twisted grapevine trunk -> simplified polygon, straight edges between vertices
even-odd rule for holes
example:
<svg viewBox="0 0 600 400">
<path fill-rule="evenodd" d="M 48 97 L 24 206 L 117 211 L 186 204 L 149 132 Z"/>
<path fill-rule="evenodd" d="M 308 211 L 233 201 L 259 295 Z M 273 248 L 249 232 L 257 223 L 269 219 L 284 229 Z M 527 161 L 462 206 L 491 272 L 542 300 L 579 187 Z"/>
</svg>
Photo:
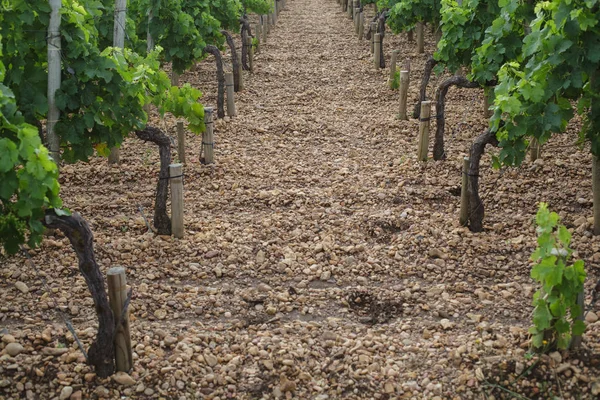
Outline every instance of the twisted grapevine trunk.
<svg viewBox="0 0 600 400">
<path fill-rule="evenodd" d="M 379 15 L 378 20 L 378 32 L 380 35 L 380 58 L 379 56 L 380 63 L 379 67 L 383 69 L 385 68 L 384 45 L 384 40 L 386 25 L 385 23 L 386 19 L 386 13 L 382 11 Z"/>
<path fill-rule="evenodd" d="M 485 149 L 486 145 L 490 144 L 498 147 L 498 141 L 493 133 L 488 128 L 485 132 L 476 137 L 471 147 L 470 154 L 470 161 L 468 173 L 469 213 L 469 229 L 473 232 L 483 232 L 484 206 L 479 195 L 479 173 L 480 161 Z"/>
<path fill-rule="evenodd" d="M 61 230 L 69 240 L 79 260 L 79 269 L 84 277 L 93 299 L 98 321 L 98 332 L 94 341 L 88 351 L 88 364 L 93 365 L 98 376 L 104 378 L 114 374 L 114 348 L 113 341 L 115 333 L 115 320 L 105 290 L 104 279 L 95 258 L 93 246 L 93 235 L 86 221 L 77 213 L 70 216 L 57 216 L 53 210 L 47 210 L 43 223 L 48 228 Z"/>
<path fill-rule="evenodd" d="M 225 114 L 224 107 L 224 93 L 225 81 L 223 69 L 223 64 L 222 57 L 220 52 L 215 46 L 211 45 L 207 45 L 205 48 L 205 52 L 211 54 L 215 57 L 216 66 L 217 70 L 218 92 L 217 97 L 217 114 L 218 118 L 224 118 Z"/>
<path fill-rule="evenodd" d="M 436 126 L 435 141 L 433 151 L 434 160 L 441 160 L 446 158 L 444 147 L 445 115 L 444 116 L 445 106 L 445 98 L 450 87 L 454 86 L 466 88 L 476 88 L 480 86 L 477 82 L 472 82 L 462 76 L 455 75 L 441 83 L 436 92 L 436 119 L 437 121 Z"/>
<path fill-rule="evenodd" d="M 241 31 L 240 33 L 242 42 L 242 66 L 243 70 L 249 71 L 250 69 L 248 63 L 248 49 L 246 43 L 246 38 L 249 37 L 253 38 L 250 24 L 248 20 L 247 15 L 243 14 L 245 15 L 241 19 L 240 17 Z"/>
<path fill-rule="evenodd" d="M 171 221 L 167 212 L 167 203 L 169 183 L 169 165 L 171 161 L 170 140 L 160 129 L 149 126 L 143 130 L 135 132 L 136 136 L 142 140 L 154 143 L 159 146 L 160 166 L 159 178 L 158 180 L 155 200 L 154 221 L 154 225 L 159 235 L 171 235 Z"/>
<path fill-rule="evenodd" d="M 239 73 L 240 65 L 237 52 L 233 38 L 230 33 L 222 29 L 221 32 L 226 38 L 227 43 L 230 49 L 231 55 L 232 64 L 234 80 L 234 91 L 239 93 Z"/>
<path fill-rule="evenodd" d="M 419 100 L 415 107 L 413 114 L 413 118 L 419 118 L 420 114 L 421 102 L 426 100 L 426 94 L 427 86 L 429 82 L 433 69 L 437 63 L 437 62 L 430 54 L 427 61 L 425 65 L 424 72 L 421 83 Z"/>
</svg>

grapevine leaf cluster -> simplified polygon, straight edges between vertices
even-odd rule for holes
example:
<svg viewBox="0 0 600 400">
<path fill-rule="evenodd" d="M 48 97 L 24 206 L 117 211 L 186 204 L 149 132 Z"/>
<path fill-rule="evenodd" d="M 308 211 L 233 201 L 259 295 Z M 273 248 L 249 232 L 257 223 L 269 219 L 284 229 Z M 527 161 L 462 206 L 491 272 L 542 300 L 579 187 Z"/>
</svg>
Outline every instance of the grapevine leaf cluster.
<svg viewBox="0 0 600 400">
<path fill-rule="evenodd" d="M 585 323 L 578 318 L 584 311 L 577 305 L 577 296 L 582 292 L 586 275 L 583 260 L 578 260 L 568 265 L 573 252 L 570 246 L 571 234 L 566 227 L 560 224 L 558 214 L 549 211 L 547 204 L 541 202 L 536 217 L 538 240 L 538 246 L 531 258 L 535 263 L 531 271 L 531 276 L 542 286 L 533 296 L 533 325 L 529 331 L 532 335 L 532 345 L 538 349 L 568 349 L 572 336 L 582 334 L 585 329 Z"/>
<path fill-rule="evenodd" d="M 378 0 L 377 5 L 380 10 L 389 10 L 389 14 L 386 23 L 394 33 L 406 32 L 414 28 L 418 22 L 429 23 L 436 25 L 439 23 L 441 6 L 440 0 Z"/>
</svg>

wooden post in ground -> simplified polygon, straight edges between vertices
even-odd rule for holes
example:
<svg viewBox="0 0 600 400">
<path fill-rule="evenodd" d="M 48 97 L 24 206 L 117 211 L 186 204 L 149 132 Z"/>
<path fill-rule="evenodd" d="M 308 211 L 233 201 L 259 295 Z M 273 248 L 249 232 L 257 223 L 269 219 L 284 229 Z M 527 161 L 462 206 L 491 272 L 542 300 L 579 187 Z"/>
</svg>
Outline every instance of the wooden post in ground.
<svg viewBox="0 0 600 400">
<path fill-rule="evenodd" d="M 256 53 L 258 54 L 260 51 L 260 46 L 262 31 L 260 23 L 257 23 L 255 26 L 255 36 L 257 40 L 256 45 Z"/>
<path fill-rule="evenodd" d="M 400 71 L 400 87 L 399 85 L 400 104 L 399 119 L 404 120 L 408 120 L 407 107 L 407 99 L 409 84 L 409 72 L 404 70 Z"/>
<path fill-rule="evenodd" d="M 126 312 L 123 319 L 121 321 L 122 314 L 127 298 L 127 290 L 125 268 L 116 266 L 109 269 L 107 273 L 107 281 L 110 307 L 113 313 L 115 323 L 121 322 L 117 327 L 114 338 L 115 363 L 116 371 L 129 372 L 133 366 L 132 349 L 131 344 L 129 324 L 129 311 Z"/>
<path fill-rule="evenodd" d="M 214 163 L 214 146 L 213 123 L 213 107 L 204 107 L 204 120 L 206 129 L 202 137 L 202 149 L 204 156 L 204 164 L 210 164 Z"/>
<path fill-rule="evenodd" d="M 246 38 L 246 43 L 248 51 L 248 64 L 250 72 L 253 72 L 253 66 L 254 50 L 252 44 L 252 39 L 249 35 Z"/>
<path fill-rule="evenodd" d="M 370 26 L 371 38 L 371 46 L 370 50 L 372 55 L 374 52 L 374 36 L 377 28 L 377 24 L 375 22 L 371 22 Z"/>
<path fill-rule="evenodd" d="M 348 0 L 347 3 L 347 13 L 348 17 L 352 18 L 353 8 L 353 4 L 352 0 Z"/>
<path fill-rule="evenodd" d="M 359 17 L 359 26 L 358 35 L 359 41 L 362 41 L 364 38 L 364 13 L 362 12 L 360 12 Z"/>
<path fill-rule="evenodd" d="M 593 220 L 594 218 L 593 231 L 594 235 L 600 235 L 600 160 L 596 156 L 592 156 L 592 179 L 593 201 Z"/>
<path fill-rule="evenodd" d="M 419 130 L 418 151 L 418 159 L 421 161 L 427 161 L 428 155 L 429 137 L 430 123 L 431 101 L 422 101 L 421 104 L 421 109 Z"/>
<path fill-rule="evenodd" d="M 125 34 L 126 16 L 127 4 L 127 0 L 115 0 L 113 38 L 113 47 L 123 49 L 124 47 Z M 120 151 L 118 147 L 112 147 L 108 159 L 109 164 L 120 164 Z"/>
<path fill-rule="evenodd" d="M 172 70 L 171 81 L 171 85 L 174 86 L 179 86 L 180 78 L 180 76 L 177 72 L 173 71 Z"/>
<path fill-rule="evenodd" d="M 266 45 L 267 41 L 267 35 L 269 31 L 269 28 L 268 19 L 265 14 L 262 19 L 263 21 L 262 31 L 263 35 L 263 44 Z"/>
<path fill-rule="evenodd" d="M 470 163 L 469 157 L 464 157 L 463 162 L 462 176 L 461 183 L 461 195 L 460 212 L 459 221 L 461 226 L 466 226 L 468 222 L 469 213 L 469 209 L 468 180 L 469 163 Z"/>
<path fill-rule="evenodd" d="M 183 164 L 187 163 L 186 162 L 185 153 L 185 135 L 183 123 L 182 121 L 178 121 L 177 124 L 177 134 L 178 154 L 179 162 Z"/>
<path fill-rule="evenodd" d="M 393 89 L 393 83 L 395 78 L 396 70 L 397 59 L 399 52 L 399 50 L 392 51 L 390 66 L 389 83 L 390 90 L 391 89 Z"/>
<path fill-rule="evenodd" d="M 381 51 L 380 53 L 381 39 L 381 35 L 377 32 L 374 36 L 374 65 L 376 69 L 380 69 L 380 59 Z"/>
<path fill-rule="evenodd" d="M 408 72 L 410 75 L 411 65 L 410 58 L 406 58 L 401 69 Z"/>
<path fill-rule="evenodd" d="M 61 0 L 51 0 L 50 5 L 51 9 L 50 18 L 48 29 L 48 46 L 47 50 L 48 68 L 48 82 L 47 86 L 48 108 L 46 127 L 47 137 L 47 145 L 50 155 L 58 166 L 60 165 L 60 140 L 54 128 L 60 116 L 60 112 L 55 100 L 55 92 L 61 87 L 61 40 L 60 31 L 61 17 L 60 10 L 62 5 Z"/>
<path fill-rule="evenodd" d="M 407 39 L 409 42 L 413 42 L 414 40 L 414 29 L 412 29 L 407 32 Z"/>
<path fill-rule="evenodd" d="M 238 68 L 238 86 L 239 90 L 237 91 L 243 91 L 244 89 L 244 84 L 243 69 L 241 65 L 240 64 L 240 68 Z M 238 53 L 238 60 L 240 60 L 242 59 L 241 54 L 241 53 L 242 52 Z"/>
<path fill-rule="evenodd" d="M 584 322 L 585 307 L 584 296 L 584 292 L 583 290 L 577 294 L 577 306 L 579 307 L 580 313 L 575 319 L 575 321 L 579 321 Z M 569 346 L 569 350 L 576 351 L 581 348 L 582 340 L 582 335 L 573 335 Z"/>
<path fill-rule="evenodd" d="M 236 112 L 234 100 L 234 89 L 233 72 L 226 72 L 225 75 L 226 88 L 227 98 L 227 116 L 232 117 L 236 115 Z"/>
<path fill-rule="evenodd" d="M 484 110 L 484 117 L 489 119 L 492 115 L 492 111 L 490 109 L 490 104 L 493 103 L 493 97 L 494 93 L 493 89 L 487 88 L 485 88 L 484 91 L 484 106 L 483 104 Z"/>
<path fill-rule="evenodd" d="M 536 138 L 533 138 L 530 143 L 529 149 L 530 161 L 533 162 L 537 160 L 540 157 L 541 153 L 541 146 L 539 142 Z"/>
<path fill-rule="evenodd" d="M 424 52 L 424 26 L 423 22 L 418 22 L 416 26 L 417 46 L 417 50 L 419 54 L 423 54 Z"/>
<path fill-rule="evenodd" d="M 183 238 L 184 234 L 183 207 L 183 171 L 181 163 L 169 164 L 169 171 L 171 195 L 171 215 L 172 233 L 175 238 Z"/>
</svg>

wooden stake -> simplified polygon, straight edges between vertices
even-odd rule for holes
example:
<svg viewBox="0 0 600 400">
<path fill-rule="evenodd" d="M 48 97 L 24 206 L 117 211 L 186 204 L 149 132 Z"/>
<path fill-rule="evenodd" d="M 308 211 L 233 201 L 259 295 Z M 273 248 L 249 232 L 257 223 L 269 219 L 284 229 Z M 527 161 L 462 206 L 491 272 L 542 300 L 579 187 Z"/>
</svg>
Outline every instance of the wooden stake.
<svg viewBox="0 0 600 400">
<path fill-rule="evenodd" d="M 392 51 L 390 66 L 389 83 L 390 89 L 392 89 L 396 71 L 396 67 L 397 59 L 399 52 L 399 50 Z"/>
<path fill-rule="evenodd" d="M 374 65 L 376 69 L 380 69 L 380 53 L 381 39 L 381 35 L 377 32 L 374 36 Z"/>
<path fill-rule="evenodd" d="M 491 98 L 494 94 L 494 91 L 489 88 L 485 88 L 484 91 L 484 105 L 483 103 L 484 111 L 484 117 L 489 119 L 492 115 L 492 111 L 490 110 L 490 106 L 492 102 L 494 101 L 490 102 Z"/>
<path fill-rule="evenodd" d="M 114 19 L 113 40 L 113 47 L 123 49 L 124 47 L 126 18 L 127 0 L 116 0 L 115 3 Z M 120 151 L 118 147 L 112 147 L 108 159 L 109 164 L 120 164 Z"/>
<path fill-rule="evenodd" d="M 537 160 L 540 157 L 541 153 L 541 146 L 539 142 L 536 138 L 533 138 L 530 143 L 529 149 L 530 161 L 533 162 Z"/>
<path fill-rule="evenodd" d="M 180 79 L 180 75 L 174 71 L 172 71 L 171 80 L 171 85 L 174 86 L 179 86 Z"/>
<path fill-rule="evenodd" d="M 409 85 L 409 72 L 404 70 L 400 72 L 400 84 L 399 88 L 400 100 L 400 106 L 399 119 L 404 120 L 408 120 L 407 107 L 407 97 Z"/>
<path fill-rule="evenodd" d="M 407 39 L 409 42 L 413 42 L 414 40 L 414 29 L 412 29 L 407 32 Z"/>
<path fill-rule="evenodd" d="M 183 171 L 181 163 L 169 164 L 169 171 L 171 195 L 171 213 L 172 233 L 175 238 L 183 238 L 184 234 L 183 207 Z"/>
<path fill-rule="evenodd" d="M 51 13 L 48 29 L 48 46 L 47 50 L 48 66 L 48 82 L 47 86 L 48 106 L 47 123 L 46 121 L 47 141 L 48 149 L 52 158 L 58 166 L 60 162 L 60 140 L 54 128 L 60 117 L 60 112 L 55 101 L 55 92 L 61 87 L 61 39 L 60 32 L 61 16 L 60 11 L 62 3 L 61 0 L 50 0 Z"/>
<path fill-rule="evenodd" d="M 235 116 L 236 112 L 234 100 L 234 93 L 233 72 L 226 72 L 225 75 L 226 86 L 227 98 L 227 115 L 231 117 Z"/>
<path fill-rule="evenodd" d="M 260 45 L 262 32 L 261 25 L 260 23 L 259 23 L 255 25 L 255 29 L 256 33 L 255 36 L 257 40 L 256 45 L 256 53 L 258 54 L 260 51 Z"/>
<path fill-rule="evenodd" d="M 183 123 L 182 121 L 178 121 L 176 127 L 177 125 L 177 136 L 178 152 L 178 156 L 180 163 L 184 164 L 186 163 L 185 152 L 185 135 Z"/>
<path fill-rule="evenodd" d="M 371 54 L 375 53 L 374 52 L 374 41 L 375 33 L 377 28 L 377 24 L 375 22 L 371 22 L 370 26 L 371 36 Z"/>
<path fill-rule="evenodd" d="M 241 65 L 240 64 L 240 68 L 238 70 L 238 86 L 239 90 L 237 91 L 243 91 L 244 89 L 244 84 L 243 69 Z M 241 53 L 238 53 L 238 60 L 242 60 Z"/>
<path fill-rule="evenodd" d="M 202 148 L 204 156 L 204 164 L 210 164 L 214 163 L 214 146 L 213 123 L 213 107 L 204 107 L 204 120 L 206 128 L 202 138 Z"/>
<path fill-rule="evenodd" d="M 267 41 L 267 35 L 269 31 L 268 19 L 265 14 L 263 17 L 263 25 L 262 29 L 263 37 L 263 44 L 266 45 Z"/>
<path fill-rule="evenodd" d="M 577 304 L 581 313 L 575 318 L 575 321 L 579 321 L 584 322 L 585 307 L 584 298 L 584 294 L 583 290 L 577 294 Z M 582 340 L 582 335 L 573 335 L 569 347 L 570 350 L 576 351 L 581 348 Z"/>
<path fill-rule="evenodd" d="M 120 320 L 127 297 L 127 290 L 125 268 L 116 266 L 109 269 L 107 273 L 107 280 L 110 306 L 116 323 Z M 115 363 L 116 371 L 128 372 L 132 369 L 133 365 L 132 351 L 129 324 L 129 311 L 127 311 L 121 323 L 117 328 L 114 338 Z"/>
<path fill-rule="evenodd" d="M 253 72 L 253 66 L 254 50 L 252 44 L 252 38 L 249 36 L 246 37 L 246 41 L 248 52 L 248 64 L 250 72 Z"/>
<path fill-rule="evenodd" d="M 461 185 L 461 195 L 460 212 L 459 221 L 461 226 L 466 226 L 468 222 L 469 212 L 469 206 L 468 183 L 468 177 L 469 165 L 470 161 L 468 157 L 464 157 L 463 161 L 463 165 Z"/>
<path fill-rule="evenodd" d="M 418 22 L 416 26 L 417 46 L 417 50 L 419 54 L 423 54 L 424 52 L 424 26 L 423 22 Z"/>
<path fill-rule="evenodd" d="M 407 71 L 409 74 L 410 76 L 411 65 L 410 58 L 406 58 L 403 64 L 402 69 L 403 70 Z"/>
<path fill-rule="evenodd" d="M 418 153 L 418 159 L 421 161 L 427 161 L 428 155 L 429 134 L 430 124 L 431 101 L 422 101 L 421 104 L 421 109 L 419 130 Z"/>
<path fill-rule="evenodd" d="M 353 9 L 353 5 L 352 0 L 348 0 L 347 5 L 347 13 L 348 17 L 352 18 Z"/>
<path fill-rule="evenodd" d="M 360 12 L 359 17 L 359 28 L 358 35 L 359 41 L 362 41 L 364 38 L 364 13 L 362 12 Z"/>
</svg>

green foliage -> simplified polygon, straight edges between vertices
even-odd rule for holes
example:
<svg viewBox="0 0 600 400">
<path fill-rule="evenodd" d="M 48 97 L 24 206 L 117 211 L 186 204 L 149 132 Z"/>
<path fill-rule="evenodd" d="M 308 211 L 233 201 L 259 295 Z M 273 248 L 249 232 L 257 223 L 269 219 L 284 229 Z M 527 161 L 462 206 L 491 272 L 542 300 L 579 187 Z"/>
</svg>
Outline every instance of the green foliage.
<svg viewBox="0 0 600 400">
<path fill-rule="evenodd" d="M 390 83 L 390 88 L 393 90 L 398 90 L 400 85 L 400 70 L 396 69 L 396 70 L 394 73 L 393 79 Z"/>
<path fill-rule="evenodd" d="M 571 240 L 571 235 L 567 228 L 560 224 L 558 214 L 549 211 L 547 204 L 541 202 L 536 217 L 538 240 L 538 246 L 531 258 L 535 263 L 531 271 L 531 275 L 542 287 L 533 295 L 533 325 L 529 331 L 532 335 L 532 345 L 536 348 L 567 349 L 573 335 L 581 335 L 585 329 L 585 324 L 581 321 L 576 319 L 583 312 L 577 304 L 577 295 L 583 291 L 583 286 L 586 275 L 583 262 L 579 260 L 568 266 L 573 251 L 569 247 Z"/>
<path fill-rule="evenodd" d="M 267 0 L 241 0 L 242 6 L 246 13 L 253 13 L 261 15 L 268 14 L 272 12 L 274 8 L 274 2 Z"/>
<path fill-rule="evenodd" d="M 389 14 L 386 23 L 394 33 L 406 32 L 414 28 L 417 22 L 431 23 L 436 25 L 440 20 L 440 13 L 441 5 L 440 0 L 378 0 L 377 5 L 380 10 L 389 9 Z"/>
<path fill-rule="evenodd" d="M 568 123 L 575 113 L 571 101 L 577 101 L 577 111 L 585 121 L 580 138 L 590 140 L 593 155 L 600 156 L 600 111 L 592 103 L 598 99 L 598 78 L 600 66 L 600 16 L 598 0 L 552 0 L 537 3 L 534 10 L 535 16 L 530 25 L 530 30 L 525 36 L 521 53 L 513 61 L 505 63 L 499 71 L 500 82 L 495 91 L 495 113 L 491 121 L 491 128 L 496 131 L 501 146 L 500 161 L 506 165 L 517 165 L 521 163 L 531 138 L 535 138 L 543 145 L 552 134 L 565 131 Z"/>
<path fill-rule="evenodd" d="M 41 219 L 46 208 L 60 208 L 62 204 L 59 197 L 58 170 L 56 165 L 49 155 L 48 151 L 41 143 L 37 128 L 25 122 L 23 117 L 17 108 L 14 94 L 4 83 L 6 68 L 0 60 L 0 221 L 0 244 L 8 254 L 17 252 L 20 244 L 27 243 L 32 247 L 41 241 L 43 229 Z M 0 45 L 0 58 L 2 55 L 2 49 Z"/>
</svg>

